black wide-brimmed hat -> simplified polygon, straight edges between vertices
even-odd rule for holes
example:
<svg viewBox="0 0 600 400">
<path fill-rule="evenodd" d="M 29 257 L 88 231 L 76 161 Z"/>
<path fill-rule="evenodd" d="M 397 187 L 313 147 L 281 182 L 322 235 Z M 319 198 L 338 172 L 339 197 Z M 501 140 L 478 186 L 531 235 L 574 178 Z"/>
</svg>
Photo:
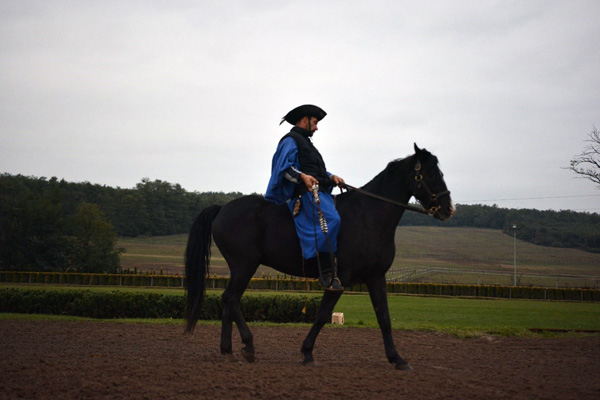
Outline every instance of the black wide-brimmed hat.
<svg viewBox="0 0 600 400">
<path fill-rule="evenodd" d="M 327 115 L 325 111 L 319 107 L 314 105 L 310 105 L 306 104 L 295 108 L 286 114 L 282 119 L 280 125 L 285 121 L 293 125 L 294 125 L 305 116 L 311 117 L 315 117 L 319 121 Z"/>
</svg>

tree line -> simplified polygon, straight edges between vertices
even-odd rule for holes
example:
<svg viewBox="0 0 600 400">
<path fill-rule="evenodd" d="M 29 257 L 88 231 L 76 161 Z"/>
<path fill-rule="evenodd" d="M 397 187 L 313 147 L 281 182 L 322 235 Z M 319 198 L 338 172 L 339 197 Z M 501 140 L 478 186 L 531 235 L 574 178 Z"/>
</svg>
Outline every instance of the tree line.
<svg viewBox="0 0 600 400">
<path fill-rule="evenodd" d="M 243 195 L 238 192 L 188 192 L 179 185 L 159 180 L 142 179 L 133 189 L 115 188 L 86 182 L 74 183 L 52 178 L 2 174 L 0 178 L 0 269 L 93 272 L 116 272 L 119 267 L 119 254 L 121 250 L 116 248 L 117 236 L 156 236 L 187 233 L 194 219 L 201 210 L 210 204 L 223 204 Z M 581 213 L 570 211 L 543 211 L 527 209 L 505 209 L 493 206 L 459 204 L 454 217 L 444 223 L 416 213 L 406 212 L 400 225 L 471 227 L 499 229 L 512 236 L 514 224 L 519 239 L 546 246 L 579 248 L 587 251 L 600 252 L 600 216 L 596 213 Z"/>
<path fill-rule="evenodd" d="M 150 236 L 183 233 L 188 231 L 195 216 L 205 207 L 212 204 L 223 204 L 243 194 L 239 193 L 188 192 L 179 185 L 157 180 L 144 179 L 132 189 L 114 188 L 87 182 L 74 183 L 52 178 L 2 174 L 0 178 L 0 270 L 72 271 L 77 272 L 117 272 L 120 268 L 119 255 L 122 250 L 116 248 L 117 236 L 135 237 L 145 235 Z"/>
</svg>

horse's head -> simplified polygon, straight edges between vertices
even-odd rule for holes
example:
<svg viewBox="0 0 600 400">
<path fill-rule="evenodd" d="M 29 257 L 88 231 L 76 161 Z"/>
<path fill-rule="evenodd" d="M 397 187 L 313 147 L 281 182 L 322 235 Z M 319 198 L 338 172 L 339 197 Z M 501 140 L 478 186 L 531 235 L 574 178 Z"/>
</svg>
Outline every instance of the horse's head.
<svg viewBox="0 0 600 400">
<path fill-rule="evenodd" d="M 414 178 L 412 184 L 412 191 L 413 195 L 426 210 L 434 217 L 443 221 L 451 217 L 454 212 L 454 206 L 448 189 L 443 178 L 443 174 L 439 168 L 437 158 L 425 149 L 419 149 L 415 142 L 414 146 L 415 152 L 413 168 L 414 168 Z"/>
</svg>

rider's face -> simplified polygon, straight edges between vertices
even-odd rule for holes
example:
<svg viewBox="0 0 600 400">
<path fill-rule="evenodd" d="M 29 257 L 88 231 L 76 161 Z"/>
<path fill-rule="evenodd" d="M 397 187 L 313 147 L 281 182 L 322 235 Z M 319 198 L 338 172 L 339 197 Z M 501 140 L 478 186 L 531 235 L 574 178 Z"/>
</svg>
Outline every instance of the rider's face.
<svg viewBox="0 0 600 400">
<path fill-rule="evenodd" d="M 318 120 L 317 118 L 313 117 L 311 117 L 310 120 L 309 130 L 314 133 L 318 128 L 317 126 L 319 121 Z"/>
<path fill-rule="evenodd" d="M 313 117 L 304 117 L 298 124 L 298 126 L 304 129 L 308 130 L 312 133 L 314 133 L 319 128 L 317 126 L 319 121 L 317 118 Z"/>
</svg>

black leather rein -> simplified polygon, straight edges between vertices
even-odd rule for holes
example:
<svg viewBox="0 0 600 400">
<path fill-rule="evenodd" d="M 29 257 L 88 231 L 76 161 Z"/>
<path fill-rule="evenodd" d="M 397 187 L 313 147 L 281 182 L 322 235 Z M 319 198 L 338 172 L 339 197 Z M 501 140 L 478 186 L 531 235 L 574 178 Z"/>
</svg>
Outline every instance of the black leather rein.
<svg viewBox="0 0 600 400">
<path fill-rule="evenodd" d="M 446 195 L 450 195 L 450 191 L 446 190 L 437 194 L 431 192 L 429 188 L 423 180 L 423 177 L 421 173 L 421 165 L 418 161 L 415 166 L 415 174 L 414 178 L 417 183 L 418 189 L 422 186 L 429 195 L 434 204 L 427 210 L 423 208 L 410 205 L 395 201 L 395 200 L 372 193 L 345 183 L 340 186 L 363 194 L 401 207 L 407 210 L 429 215 L 429 216 L 433 216 L 438 212 L 441 207 L 438 203 L 439 198 Z"/>
</svg>

